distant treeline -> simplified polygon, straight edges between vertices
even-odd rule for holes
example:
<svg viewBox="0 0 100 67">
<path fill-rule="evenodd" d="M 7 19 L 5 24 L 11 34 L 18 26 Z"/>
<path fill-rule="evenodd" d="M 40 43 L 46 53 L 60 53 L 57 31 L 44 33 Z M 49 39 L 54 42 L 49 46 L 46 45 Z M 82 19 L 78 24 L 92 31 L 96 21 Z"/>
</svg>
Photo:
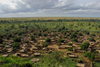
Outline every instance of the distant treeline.
<svg viewBox="0 0 100 67">
<path fill-rule="evenodd" d="M 14 22 L 15 23 L 28 22 L 100 22 L 100 19 L 62 19 L 52 20 L 54 19 L 48 20 L 39 20 L 41 19 L 36 20 L 32 19 L 34 20 L 0 20 L 0 23 L 10 23 Z"/>
</svg>

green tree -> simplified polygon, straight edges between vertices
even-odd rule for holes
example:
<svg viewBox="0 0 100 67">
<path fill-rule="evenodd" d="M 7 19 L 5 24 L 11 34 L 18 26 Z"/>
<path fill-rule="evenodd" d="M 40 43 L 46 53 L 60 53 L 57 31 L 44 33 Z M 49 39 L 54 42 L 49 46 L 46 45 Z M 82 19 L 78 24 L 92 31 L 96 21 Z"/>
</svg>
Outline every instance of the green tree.
<svg viewBox="0 0 100 67">
<path fill-rule="evenodd" d="M 80 49 L 84 50 L 88 48 L 90 44 L 88 43 L 90 42 L 85 42 L 79 46 L 82 48 Z"/>
<path fill-rule="evenodd" d="M 0 38 L 0 44 L 4 41 L 2 40 L 4 39 Z"/>
<path fill-rule="evenodd" d="M 51 39 L 50 38 L 46 38 L 45 42 L 46 41 L 47 42 L 51 42 Z"/>
<path fill-rule="evenodd" d="M 14 51 L 15 50 L 20 48 L 19 42 L 14 42 L 13 47 Z"/>
</svg>

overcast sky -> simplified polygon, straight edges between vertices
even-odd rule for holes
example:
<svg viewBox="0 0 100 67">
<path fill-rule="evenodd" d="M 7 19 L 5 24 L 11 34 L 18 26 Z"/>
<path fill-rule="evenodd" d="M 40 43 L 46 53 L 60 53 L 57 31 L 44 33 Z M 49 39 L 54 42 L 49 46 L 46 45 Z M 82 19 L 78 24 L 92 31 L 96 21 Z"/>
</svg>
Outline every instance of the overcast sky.
<svg viewBox="0 0 100 67">
<path fill-rule="evenodd" d="M 0 17 L 100 17 L 100 0 L 0 0 Z"/>
</svg>

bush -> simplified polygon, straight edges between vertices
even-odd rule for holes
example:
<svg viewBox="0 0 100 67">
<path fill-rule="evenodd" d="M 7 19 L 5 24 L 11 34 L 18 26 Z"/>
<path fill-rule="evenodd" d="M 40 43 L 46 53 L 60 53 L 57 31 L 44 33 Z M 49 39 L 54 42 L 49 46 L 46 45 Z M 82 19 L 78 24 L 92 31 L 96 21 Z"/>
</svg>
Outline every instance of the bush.
<svg viewBox="0 0 100 67">
<path fill-rule="evenodd" d="M 89 41 L 94 41 L 94 42 L 96 41 L 92 38 L 88 38 Z"/>
<path fill-rule="evenodd" d="M 0 38 L 0 44 L 4 41 L 2 40 L 4 39 Z"/>
<path fill-rule="evenodd" d="M 67 45 L 71 46 L 74 44 L 70 43 Z"/>
<path fill-rule="evenodd" d="M 64 42 L 64 39 L 63 41 L 60 37 L 58 40 L 59 43 Z"/>
<path fill-rule="evenodd" d="M 85 33 L 88 35 L 91 33 L 87 32 Z"/>
<path fill-rule="evenodd" d="M 97 36 L 95 34 L 91 34 L 90 36 Z"/>
<path fill-rule="evenodd" d="M 72 33 L 70 37 L 71 39 L 77 37 L 75 33 L 74 33 L 73 34 Z"/>
<path fill-rule="evenodd" d="M 77 34 L 80 36 L 82 36 L 82 34 L 80 33 Z"/>
<path fill-rule="evenodd" d="M 33 63 L 25 63 L 21 65 L 19 66 L 21 67 L 33 67 L 32 64 Z"/>
<path fill-rule="evenodd" d="M 44 43 L 43 46 L 46 47 L 50 44 L 47 43 Z"/>
<path fill-rule="evenodd" d="M 8 34 L 7 37 L 12 37 L 12 35 L 10 34 Z"/>
<path fill-rule="evenodd" d="M 91 52 L 86 52 L 85 51 L 84 56 L 89 58 L 93 61 L 95 59 L 95 55 Z"/>
<path fill-rule="evenodd" d="M 51 39 L 50 38 L 46 38 L 45 42 L 46 41 L 47 42 L 51 42 Z"/>
<path fill-rule="evenodd" d="M 48 34 L 44 34 L 42 35 L 46 37 L 47 35 Z"/>
<path fill-rule="evenodd" d="M 35 38 L 34 36 L 31 36 L 31 39 L 32 41 L 36 39 Z"/>
<path fill-rule="evenodd" d="M 72 41 L 78 42 L 76 38 L 73 38 Z"/>
<path fill-rule="evenodd" d="M 14 42 L 13 47 L 14 51 L 15 50 L 20 48 L 19 42 Z"/>
<path fill-rule="evenodd" d="M 38 33 L 38 36 L 41 36 L 41 33 Z"/>
<path fill-rule="evenodd" d="M 29 43 L 28 39 L 25 43 Z"/>
<path fill-rule="evenodd" d="M 71 47 L 67 49 L 69 50 L 67 51 L 73 51 L 73 48 Z"/>
<path fill-rule="evenodd" d="M 16 42 L 21 42 L 21 37 L 17 37 L 13 39 L 15 43 Z"/>
<path fill-rule="evenodd" d="M 90 44 L 88 43 L 90 42 L 85 42 L 79 46 L 82 48 L 80 49 L 84 50 L 88 48 Z"/>
<path fill-rule="evenodd" d="M 33 35 L 36 35 L 36 32 L 34 32 Z"/>
</svg>

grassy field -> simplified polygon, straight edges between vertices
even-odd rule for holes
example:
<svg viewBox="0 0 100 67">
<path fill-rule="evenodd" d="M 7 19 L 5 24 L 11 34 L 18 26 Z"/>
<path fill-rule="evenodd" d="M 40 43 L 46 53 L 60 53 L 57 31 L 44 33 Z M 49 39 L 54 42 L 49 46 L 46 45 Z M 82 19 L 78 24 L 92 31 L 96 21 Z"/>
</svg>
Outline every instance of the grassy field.
<svg viewBox="0 0 100 67">
<path fill-rule="evenodd" d="M 28 58 L 21 58 L 16 56 L 12 56 L 5 58 L 7 57 L 4 57 L 0 56 L 0 60 L 2 61 L 2 64 L 0 64 L 0 67 L 38 67 L 36 66 L 41 67 L 52 67 L 56 66 L 57 67 L 61 66 L 66 67 L 76 67 L 76 63 L 78 62 L 73 61 L 72 62 L 70 58 L 63 58 L 62 55 L 59 55 L 63 52 L 54 51 L 56 52 L 50 54 L 39 57 L 33 57 L 35 56 Z M 41 62 L 38 63 L 34 63 L 30 60 L 33 58 L 39 58 Z"/>
<path fill-rule="evenodd" d="M 50 17 L 46 18 L 44 17 L 42 18 L 1 18 L 0 21 L 0 34 L 5 34 L 10 32 L 11 33 L 18 32 L 16 31 L 22 30 L 26 30 L 31 29 L 29 30 L 36 29 L 45 29 L 43 28 L 49 29 L 55 31 L 61 30 L 62 28 L 71 30 L 71 29 L 75 30 L 79 30 L 84 31 L 86 30 L 91 32 L 98 31 L 100 30 L 100 19 L 98 18 L 64 18 L 66 17 L 60 18 L 61 17 L 55 18 L 48 18 Z"/>
</svg>

